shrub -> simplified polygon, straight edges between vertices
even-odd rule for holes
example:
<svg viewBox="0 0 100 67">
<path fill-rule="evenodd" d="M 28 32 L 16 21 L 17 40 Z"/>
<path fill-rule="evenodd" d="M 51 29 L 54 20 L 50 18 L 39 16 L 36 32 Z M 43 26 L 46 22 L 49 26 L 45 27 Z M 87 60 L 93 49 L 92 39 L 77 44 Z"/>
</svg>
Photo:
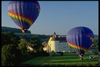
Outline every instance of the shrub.
<svg viewBox="0 0 100 67">
<path fill-rule="evenodd" d="M 95 55 L 98 55 L 98 52 L 94 52 Z"/>
</svg>

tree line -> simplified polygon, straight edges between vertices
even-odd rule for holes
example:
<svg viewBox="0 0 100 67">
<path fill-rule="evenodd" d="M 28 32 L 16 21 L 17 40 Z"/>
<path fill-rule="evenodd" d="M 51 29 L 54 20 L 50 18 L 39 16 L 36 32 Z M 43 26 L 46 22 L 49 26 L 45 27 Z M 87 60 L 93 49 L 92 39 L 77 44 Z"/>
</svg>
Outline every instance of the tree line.
<svg viewBox="0 0 100 67">
<path fill-rule="evenodd" d="M 33 36 L 29 38 L 31 39 L 28 41 L 23 37 L 24 38 L 21 38 L 13 33 L 11 32 L 4 32 L 1 34 L 2 38 L 1 51 L 1 62 L 2 66 L 19 66 L 21 63 L 22 62 L 31 58 L 33 58 L 37 56 L 48 56 L 49 54 L 47 52 L 43 51 L 43 47 L 41 39 L 37 36 Z M 31 47 L 33 50 L 32 51 L 28 50 L 27 46 L 28 48 L 28 46 L 32 46 Z"/>
</svg>

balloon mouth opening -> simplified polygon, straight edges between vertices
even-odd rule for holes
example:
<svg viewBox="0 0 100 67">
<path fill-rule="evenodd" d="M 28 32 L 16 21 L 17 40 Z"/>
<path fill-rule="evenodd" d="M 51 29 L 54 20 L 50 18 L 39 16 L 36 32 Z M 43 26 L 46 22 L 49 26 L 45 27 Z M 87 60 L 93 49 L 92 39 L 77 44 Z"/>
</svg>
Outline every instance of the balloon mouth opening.
<svg viewBox="0 0 100 67">
<path fill-rule="evenodd" d="M 83 54 L 81 54 L 79 56 L 81 61 L 82 59 L 83 61 Z"/>
<path fill-rule="evenodd" d="M 26 35 L 27 29 L 22 29 L 23 35 Z"/>
</svg>

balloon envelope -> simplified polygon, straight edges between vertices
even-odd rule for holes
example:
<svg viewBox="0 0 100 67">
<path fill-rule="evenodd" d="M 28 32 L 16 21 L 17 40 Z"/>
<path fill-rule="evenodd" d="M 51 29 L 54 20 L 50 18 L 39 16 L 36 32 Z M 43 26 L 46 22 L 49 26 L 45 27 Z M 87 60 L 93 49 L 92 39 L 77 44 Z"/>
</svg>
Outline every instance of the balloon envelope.
<svg viewBox="0 0 100 67">
<path fill-rule="evenodd" d="M 30 28 L 30 27 L 34 22 L 37 18 L 39 14 L 40 10 L 40 6 L 38 2 L 36 1 L 11 1 L 8 6 L 8 13 L 11 18 L 24 33 L 25 31 L 26 30 Z"/>
<path fill-rule="evenodd" d="M 72 47 L 72 49 L 73 47 L 77 54 L 78 53 L 80 55 L 84 55 L 84 52 L 88 50 L 92 44 L 92 39 L 94 38 L 94 34 L 93 33 L 89 28 L 80 26 L 81 27 L 76 27 L 70 30 L 69 31 L 66 36 L 66 38 L 68 45 Z"/>
</svg>

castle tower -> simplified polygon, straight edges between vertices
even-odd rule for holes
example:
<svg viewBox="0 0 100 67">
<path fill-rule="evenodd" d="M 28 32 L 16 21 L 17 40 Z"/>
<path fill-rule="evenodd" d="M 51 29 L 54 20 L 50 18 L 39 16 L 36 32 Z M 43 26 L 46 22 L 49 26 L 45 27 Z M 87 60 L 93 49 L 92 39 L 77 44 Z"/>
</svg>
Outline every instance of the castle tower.
<svg viewBox="0 0 100 67">
<path fill-rule="evenodd" d="M 56 35 L 55 31 L 51 36 L 48 42 L 48 46 L 50 47 L 49 50 L 49 52 L 53 52 L 51 51 L 58 52 L 70 52 L 68 51 L 73 52 L 75 51 L 69 46 L 68 45 L 66 41 L 66 37 L 64 36 L 62 36 L 58 35 L 60 36 Z"/>
<path fill-rule="evenodd" d="M 54 31 L 54 34 L 53 34 L 56 39 L 56 33 Z"/>
</svg>

